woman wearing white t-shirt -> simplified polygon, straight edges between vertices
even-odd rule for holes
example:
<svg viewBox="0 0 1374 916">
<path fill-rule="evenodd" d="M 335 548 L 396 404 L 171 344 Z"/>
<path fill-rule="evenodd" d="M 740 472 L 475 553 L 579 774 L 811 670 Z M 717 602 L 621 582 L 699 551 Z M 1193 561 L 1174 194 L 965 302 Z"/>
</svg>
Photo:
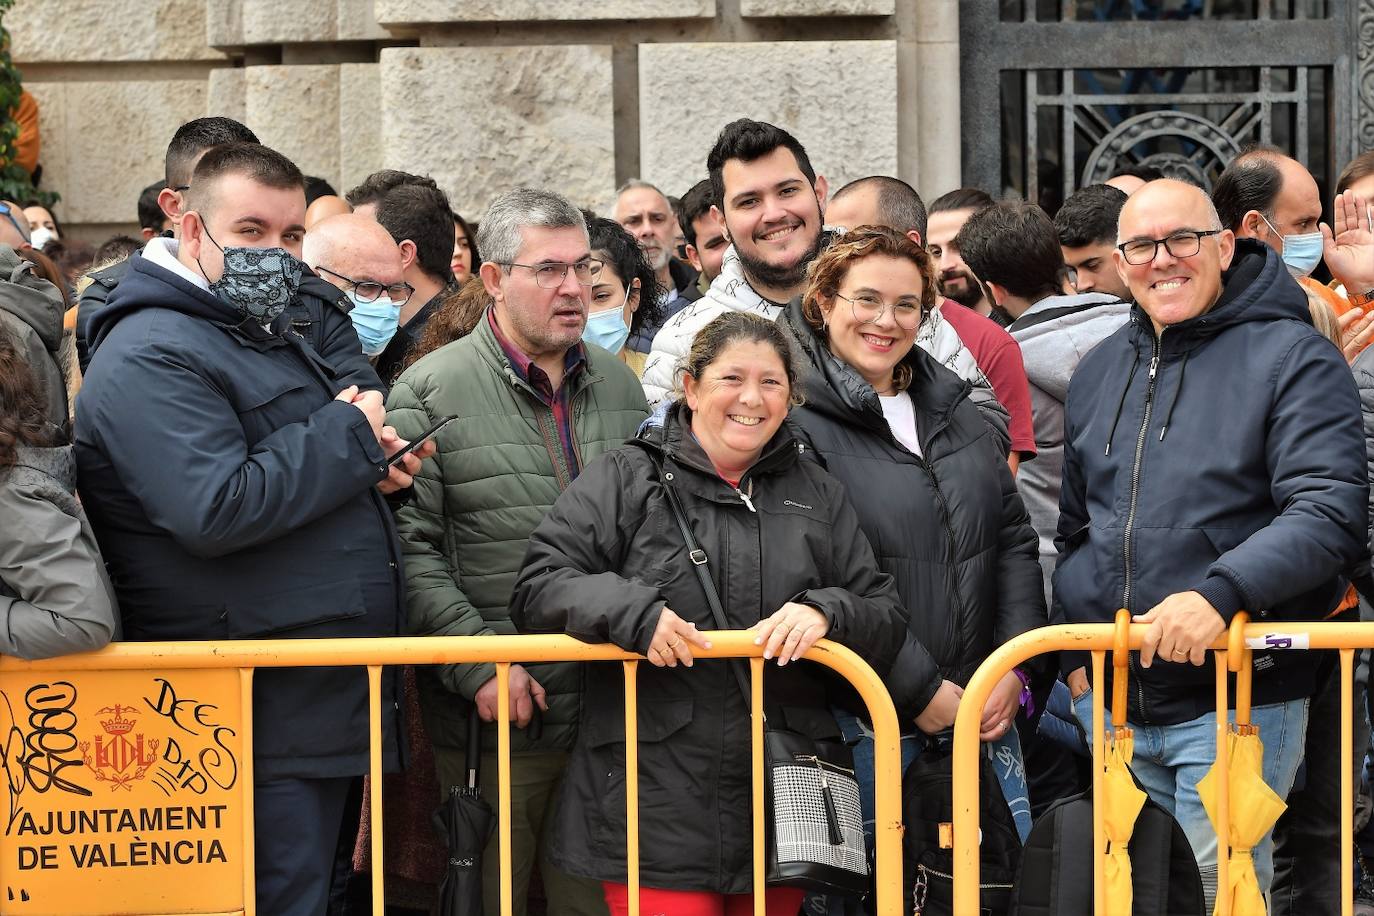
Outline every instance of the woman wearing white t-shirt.
<svg viewBox="0 0 1374 916">
<path fill-rule="evenodd" d="M 935 264 L 925 249 L 890 228 L 864 227 L 843 235 L 812 264 L 807 292 L 789 306 L 785 318 L 812 367 L 804 385 L 805 403 L 792 414 L 827 470 L 845 484 L 882 569 L 892 575 L 910 617 L 910 630 L 926 651 L 916 669 L 900 676 L 918 679 L 927 704 L 902 741 L 904 768 L 936 736 L 951 729 L 966 680 L 995 648 L 1017 634 L 1047 624 L 1035 535 L 1006 463 L 1006 454 L 969 398 L 970 385 L 913 345 L 921 322 L 937 304 Z M 1032 695 L 1027 687 L 1042 672 L 1029 667 L 1007 675 L 992 693 L 981 719 L 981 734 L 990 750 L 1002 743 L 1002 759 L 1021 759 L 1013 720 Z M 1023 837 L 1030 827 L 1023 770 L 1017 765 L 1002 785 Z M 866 762 L 871 780 L 871 743 L 861 722 L 842 721 L 861 770 Z"/>
</svg>

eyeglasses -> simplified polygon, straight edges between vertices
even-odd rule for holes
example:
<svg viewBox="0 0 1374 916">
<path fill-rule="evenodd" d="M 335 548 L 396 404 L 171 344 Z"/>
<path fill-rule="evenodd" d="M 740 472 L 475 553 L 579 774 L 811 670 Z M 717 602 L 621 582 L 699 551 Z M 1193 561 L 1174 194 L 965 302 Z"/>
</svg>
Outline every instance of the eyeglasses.
<svg viewBox="0 0 1374 916">
<path fill-rule="evenodd" d="M 533 271 L 538 287 L 546 289 L 555 289 L 562 285 L 566 277 L 567 272 L 571 267 L 578 283 L 583 286 L 591 286 L 595 275 L 599 273 L 603 266 L 603 262 L 597 259 L 589 258 L 573 263 L 550 263 L 534 265 L 511 262 L 497 262 L 506 268 L 521 267 Z"/>
<path fill-rule="evenodd" d="M 30 233 L 26 226 L 22 226 L 15 218 L 11 209 L 8 205 L 0 203 L 0 211 L 11 224 L 27 242 L 30 238 Z"/>
<path fill-rule="evenodd" d="M 904 330 L 914 330 L 919 326 L 923 317 L 924 309 L 920 303 L 904 300 L 889 305 L 874 296 L 863 294 L 851 298 L 837 292 L 835 296 L 849 302 L 855 321 L 860 324 L 878 322 L 884 313 L 890 309 L 895 323 Z"/>
<path fill-rule="evenodd" d="M 1219 234 L 1222 229 L 1200 230 L 1177 230 L 1163 239 L 1133 239 L 1116 246 L 1122 253 L 1127 263 L 1134 266 L 1143 266 L 1153 261 L 1157 255 L 1159 246 L 1163 245 L 1172 257 L 1180 259 L 1196 255 L 1200 250 L 1202 238 Z"/>
<path fill-rule="evenodd" d="M 316 266 L 315 269 L 343 280 L 349 284 L 360 300 L 370 303 L 376 301 L 383 293 L 387 294 L 393 305 L 400 306 L 405 305 L 414 293 L 414 288 L 407 281 L 388 286 L 373 281 L 361 280 L 356 280 L 322 266 Z"/>
</svg>

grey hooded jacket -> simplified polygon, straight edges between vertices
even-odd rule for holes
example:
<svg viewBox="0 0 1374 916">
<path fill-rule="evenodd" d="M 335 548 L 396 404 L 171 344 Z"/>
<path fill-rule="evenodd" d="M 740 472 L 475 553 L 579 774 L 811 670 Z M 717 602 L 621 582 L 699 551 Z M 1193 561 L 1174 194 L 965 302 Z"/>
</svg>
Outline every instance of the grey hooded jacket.
<svg viewBox="0 0 1374 916">
<path fill-rule="evenodd" d="M 1038 301 L 1007 328 L 1020 347 L 1031 392 L 1033 424 L 1037 447 L 1037 459 L 1021 465 L 1015 481 L 1039 539 L 1039 554 L 1045 583 L 1046 601 L 1050 601 L 1050 582 L 1056 560 L 1054 541 L 1058 522 L 1064 447 L 1064 406 L 1070 381 L 1081 359 L 1100 342 L 1127 322 L 1130 305 L 1107 294 L 1090 293 L 1078 295 L 1049 297 Z"/>
<path fill-rule="evenodd" d="M 0 548 L 0 653 L 31 660 L 99 648 L 120 636 L 115 596 L 90 525 L 75 496 L 76 466 L 71 446 L 52 448 L 18 447 L 15 464 L 0 478 Z"/>
<path fill-rule="evenodd" d="M 0 245 L 0 323 L 16 340 L 20 353 L 37 378 L 44 400 L 46 418 L 64 431 L 70 429 L 66 386 L 58 355 L 63 333 L 64 301 L 58 289 L 49 282 L 33 273 L 33 265 L 20 257 L 10 246 Z"/>
</svg>

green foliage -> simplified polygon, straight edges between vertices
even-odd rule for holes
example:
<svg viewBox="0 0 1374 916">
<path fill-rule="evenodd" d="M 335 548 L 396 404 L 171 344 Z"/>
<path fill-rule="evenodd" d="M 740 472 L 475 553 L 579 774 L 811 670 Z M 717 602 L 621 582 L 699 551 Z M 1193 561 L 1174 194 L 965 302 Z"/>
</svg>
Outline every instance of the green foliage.
<svg viewBox="0 0 1374 916">
<path fill-rule="evenodd" d="M 31 177 L 15 160 L 15 146 L 19 133 L 19 126 L 11 114 L 18 108 L 21 92 L 21 72 L 14 66 L 10 52 L 10 34 L 3 24 L 4 13 L 14 6 L 15 0 L 0 0 L 0 162 L 6 163 L 0 169 L 0 198 L 21 202 L 31 199 L 37 199 L 49 207 L 59 199 L 57 193 L 34 188 Z"/>
</svg>

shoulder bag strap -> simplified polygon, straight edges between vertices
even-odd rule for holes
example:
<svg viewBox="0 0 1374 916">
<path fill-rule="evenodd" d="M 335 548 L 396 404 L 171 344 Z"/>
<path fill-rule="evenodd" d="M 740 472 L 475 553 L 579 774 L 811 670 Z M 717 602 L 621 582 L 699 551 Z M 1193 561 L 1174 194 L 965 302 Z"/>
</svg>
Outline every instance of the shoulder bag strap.
<svg viewBox="0 0 1374 916">
<path fill-rule="evenodd" d="M 688 555 L 700 585 L 704 593 L 718 629 L 725 630 L 730 629 L 722 604 L 708 569 L 708 556 L 695 539 L 679 496 L 672 484 L 673 473 L 665 471 L 660 456 L 650 451 L 651 456 L 659 475 L 677 525 L 688 550 Z M 730 667 L 744 697 L 747 709 L 752 706 L 752 694 L 737 665 L 731 662 Z"/>
</svg>

